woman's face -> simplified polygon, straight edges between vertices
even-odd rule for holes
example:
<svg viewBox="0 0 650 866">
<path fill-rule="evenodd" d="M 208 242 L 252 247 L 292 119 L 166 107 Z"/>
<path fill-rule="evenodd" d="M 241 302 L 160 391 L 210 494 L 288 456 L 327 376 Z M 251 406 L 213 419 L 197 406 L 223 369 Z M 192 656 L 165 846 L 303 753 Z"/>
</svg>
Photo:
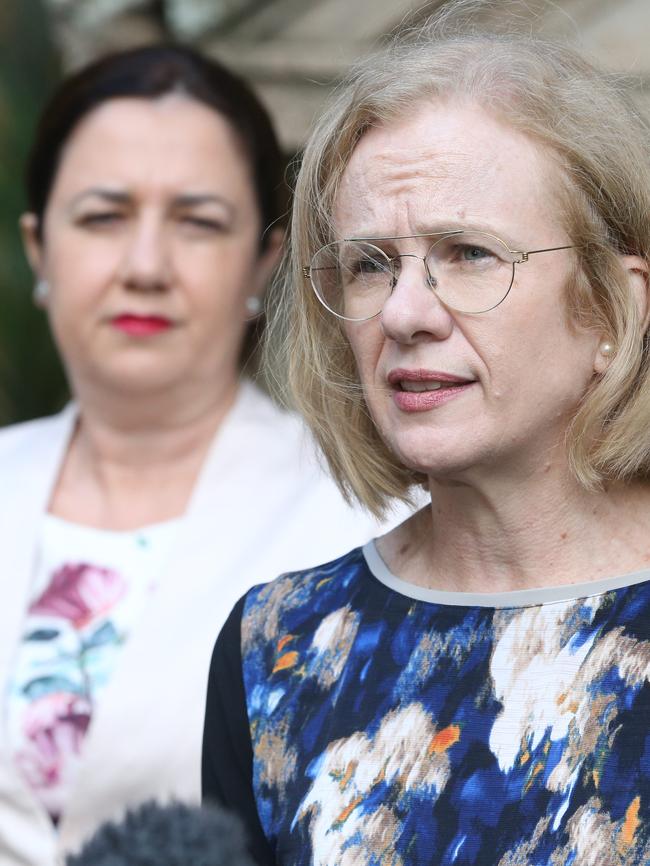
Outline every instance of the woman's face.
<svg viewBox="0 0 650 866">
<path fill-rule="evenodd" d="M 553 447 L 562 443 L 570 418 L 593 376 L 601 335 L 571 327 L 564 292 L 575 260 L 572 249 L 540 254 L 517 266 L 512 290 L 499 307 L 480 314 L 462 314 L 446 309 L 426 283 L 423 263 L 414 258 L 402 258 L 399 278 L 379 317 L 362 323 L 346 322 L 346 331 L 356 359 L 368 407 L 385 441 L 406 465 L 434 476 L 447 476 L 479 467 L 515 472 L 515 478 L 551 460 Z M 344 174 L 334 216 L 336 234 L 345 237 L 405 236 L 435 231 L 469 228 L 499 235 L 512 249 L 531 250 L 570 244 L 556 207 L 553 164 L 531 141 L 474 106 L 429 104 L 415 109 L 411 118 L 369 131 L 359 143 Z M 409 253 L 425 256 L 432 239 L 420 238 L 377 242 L 390 255 Z"/>
<path fill-rule="evenodd" d="M 158 99 L 120 98 L 104 102 L 81 121 L 65 145 L 44 216 L 42 244 L 35 239 L 35 219 L 29 215 L 23 221 L 30 257 L 39 276 L 47 281 L 50 290 L 46 303 L 53 332 L 74 387 L 107 387 L 140 394 L 173 387 L 224 389 L 236 383 L 238 358 L 246 324 L 246 298 L 261 294 L 276 254 L 274 248 L 260 258 L 259 240 L 262 229 L 249 165 L 227 120 L 203 104 L 181 95 L 169 95 Z"/>
</svg>

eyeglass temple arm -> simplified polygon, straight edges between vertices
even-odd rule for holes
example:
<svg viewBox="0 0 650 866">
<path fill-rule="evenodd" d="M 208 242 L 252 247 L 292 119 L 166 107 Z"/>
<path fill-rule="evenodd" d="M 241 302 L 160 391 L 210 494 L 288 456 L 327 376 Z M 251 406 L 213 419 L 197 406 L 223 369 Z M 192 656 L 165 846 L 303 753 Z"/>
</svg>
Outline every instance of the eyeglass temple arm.
<svg viewBox="0 0 650 866">
<path fill-rule="evenodd" d="M 515 263 L 522 263 L 527 261 L 529 256 L 533 254 L 575 248 L 575 245 L 566 245 L 562 246 L 525 251 L 512 250 L 511 252 L 515 255 L 521 256 L 517 260 L 516 258 Z"/>
<path fill-rule="evenodd" d="M 311 278 L 313 271 L 332 270 L 338 269 L 334 266 L 313 268 L 310 266 L 303 266 L 302 271 L 303 277 L 307 279 Z"/>
</svg>

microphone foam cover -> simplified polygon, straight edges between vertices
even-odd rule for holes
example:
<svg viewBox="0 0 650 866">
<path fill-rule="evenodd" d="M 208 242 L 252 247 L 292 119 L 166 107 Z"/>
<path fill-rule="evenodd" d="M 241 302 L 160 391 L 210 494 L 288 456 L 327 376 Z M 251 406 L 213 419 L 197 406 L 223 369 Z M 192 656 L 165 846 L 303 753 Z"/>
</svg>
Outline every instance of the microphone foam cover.
<svg viewBox="0 0 650 866">
<path fill-rule="evenodd" d="M 256 866 L 247 851 L 243 829 L 238 817 L 214 806 L 190 806 L 179 802 L 163 805 L 150 801 L 128 811 L 122 820 L 103 824 L 77 854 L 68 855 L 65 866 Z"/>
</svg>

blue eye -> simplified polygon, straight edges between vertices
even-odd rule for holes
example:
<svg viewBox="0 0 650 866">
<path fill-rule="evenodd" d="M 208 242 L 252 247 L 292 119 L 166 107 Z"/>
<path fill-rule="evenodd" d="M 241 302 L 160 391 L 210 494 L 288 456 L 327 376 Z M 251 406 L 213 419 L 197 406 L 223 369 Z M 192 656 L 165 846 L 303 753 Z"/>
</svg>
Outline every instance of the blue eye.
<svg viewBox="0 0 650 866">
<path fill-rule="evenodd" d="M 387 270 L 386 262 L 367 258 L 363 258 L 356 263 L 353 269 L 357 272 L 365 274 L 371 274 L 382 273 Z"/>
<path fill-rule="evenodd" d="M 460 249 L 462 258 L 467 261 L 474 261 L 484 259 L 493 255 L 490 251 L 482 247 L 472 246 L 462 246 Z"/>
</svg>

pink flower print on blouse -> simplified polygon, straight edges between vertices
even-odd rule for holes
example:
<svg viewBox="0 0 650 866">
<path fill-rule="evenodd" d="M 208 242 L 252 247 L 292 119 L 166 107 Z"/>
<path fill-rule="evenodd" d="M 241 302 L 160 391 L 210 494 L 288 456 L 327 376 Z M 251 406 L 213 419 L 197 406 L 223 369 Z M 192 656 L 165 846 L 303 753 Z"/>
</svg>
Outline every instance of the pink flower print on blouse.
<svg viewBox="0 0 650 866">
<path fill-rule="evenodd" d="M 55 692 L 34 700 L 26 709 L 23 722 L 26 747 L 17 754 L 16 759 L 30 787 L 39 791 L 39 797 L 50 813 L 56 817 L 61 803 L 67 801 L 63 789 L 73 782 L 83 740 L 90 722 L 92 707 L 88 698 L 71 693 Z"/>
<path fill-rule="evenodd" d="M 67 564 L 55 572 L 47 588 L 30 606 L 30 614 L 47 615 L 64 618 L 71 621 L 77 629 L 81 628 L 94 618 L 109 611 L 112 607 L 125 593 L 126 585 L 122 577 L 112 570 L 85 564 Z"/>
</svg>

